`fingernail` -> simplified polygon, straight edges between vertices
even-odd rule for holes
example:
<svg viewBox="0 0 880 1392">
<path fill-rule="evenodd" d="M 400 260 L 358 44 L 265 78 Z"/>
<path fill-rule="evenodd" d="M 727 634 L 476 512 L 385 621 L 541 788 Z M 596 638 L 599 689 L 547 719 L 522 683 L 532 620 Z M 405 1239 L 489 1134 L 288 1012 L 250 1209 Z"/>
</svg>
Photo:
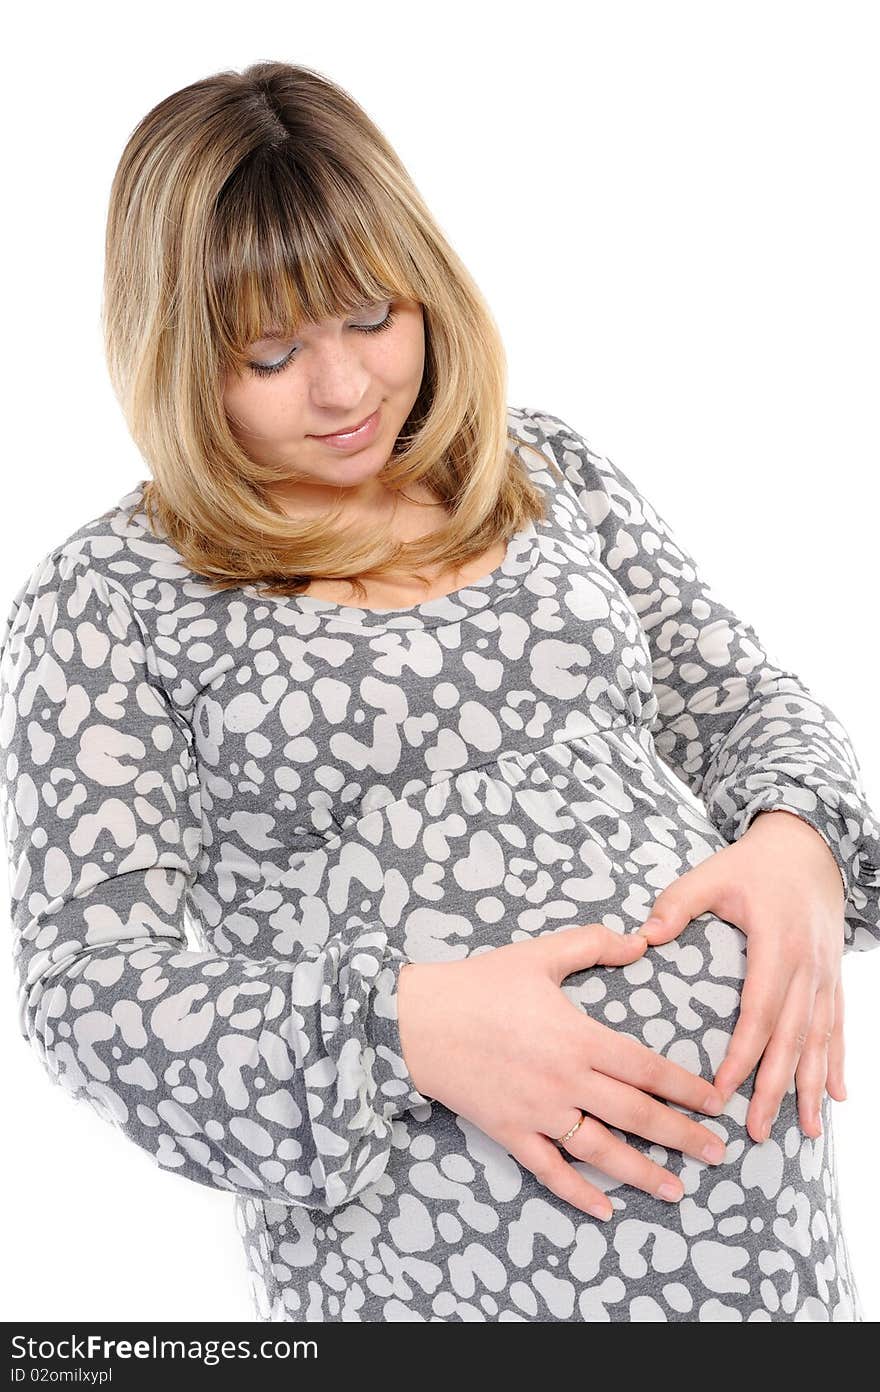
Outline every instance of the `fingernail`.
<svg viewBox="0 0 880 1392">
<path fill-rule="evenodd" d="M 683 1190 L 681 1186 L 670 1182 L 665 1182 L 660 1185 L 658 1192 L 659 1196 L 667 1200 L 676 1201 L 681 1197 Z"/>
<path fill-rule="evenodd" d="M 607 1221 L 611 1216 L 612 1210 L 599 1204 L 588 1206 L 588 1212 L 595 1217 L 603 1221 Z"/>
<path fill-rule="evenodd" d="M 662 922 L 659 918 L 651 916 L 641 926 L 638 932 L 643 935 L 655 928 L 662 926 Z"/>
<path fill-rule="evenodd" d="M 716 1163 L 721 1161 L 724 1157 L 726 1148 L 720 1140 L 717 1139 L 707 1143 L 702 1152 L 702 1157 L 705 1161 Z"/>
<path fill-rule="evenodd" d="M 767 1122 L 760 1128 L 760 1134 L 763 1142 L 769 1139 L 771 1131 L 771 1122 Z"/>
<path fill-rule="evenodd" d="M 701 1110 L 710 1115 L 715 1116 L 720 1115 L 725 1104 L 715 1094 L 707 1096 L 703 1103 Z"/>
</svg>

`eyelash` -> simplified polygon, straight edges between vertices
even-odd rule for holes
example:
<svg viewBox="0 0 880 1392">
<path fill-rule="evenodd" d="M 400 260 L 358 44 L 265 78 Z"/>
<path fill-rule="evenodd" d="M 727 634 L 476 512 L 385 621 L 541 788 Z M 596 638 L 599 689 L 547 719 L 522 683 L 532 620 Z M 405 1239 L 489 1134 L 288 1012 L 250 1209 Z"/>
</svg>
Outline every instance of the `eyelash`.
<svg viewBox="0 0 880 1392">
<path fill-rule="evenodd" d="M 283 371 L 292 360 L 296 350 L 292 350 L 287 356 L 278 363 L 273 365 L 260 364 L 251 362 L 247 365 L 255 375 L 262 377 L 271 376 Z M 366 333 L 377 333 L 389 328 L 396 318 L 396 314 L 393 310 L 389 310 L 385 318 L 377 324 L 369 325 L 351 325 L 356 331 Z"/>
</svg>

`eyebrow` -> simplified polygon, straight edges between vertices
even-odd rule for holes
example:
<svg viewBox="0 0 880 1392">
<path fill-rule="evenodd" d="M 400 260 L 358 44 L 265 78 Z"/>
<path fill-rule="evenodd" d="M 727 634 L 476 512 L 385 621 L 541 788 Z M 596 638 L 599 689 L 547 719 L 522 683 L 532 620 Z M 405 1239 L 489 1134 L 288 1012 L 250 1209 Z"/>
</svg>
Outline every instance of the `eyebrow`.
<svg viewBox="0 0 880 1392">
<path fill-rule="evenodd" d="M 258 338 L 253 342 L 260 342 L 266 339 L 282 339 L 293 336 L 298 330 L 287 332 L 276 326 L 274 326 L 263 330 Z M 383 304 L 393 297 L 387 296 L 380 300 L 367 302 L 352 309 L 349 314 L 341 317 L 349 317 L 364 312 L 379 304 Z"/>
</svg>

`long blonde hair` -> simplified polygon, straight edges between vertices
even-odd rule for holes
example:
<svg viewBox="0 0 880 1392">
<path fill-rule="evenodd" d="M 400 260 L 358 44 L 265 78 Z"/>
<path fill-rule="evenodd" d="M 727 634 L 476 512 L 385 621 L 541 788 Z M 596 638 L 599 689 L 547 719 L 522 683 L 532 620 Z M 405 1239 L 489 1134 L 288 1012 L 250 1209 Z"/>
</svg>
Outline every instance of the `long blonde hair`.
<svg viewBox="0 0 880 1392">
<path fill-rule="evenodd" d="M 393 148 L 351 96 L 317 71 L 276 61 L 205 77 L 164 98 L 145 115 L 129 137 L 113 179 L 108 209 L 102 318 L 109 376 L 133 438 L 151 471 L 141 499 L 153 530 L 162 530 L 190 568 L 218 590 L 258 582 L 266 594 L 297 595 L 316 577 L 348 578 L 362 593 L 360 578 L 436 566 L 457 568 L 547 511 L 544 497 L 508 444 L 506 359 L 497 326 L 477 286 L 442 234 Z M 340 528 L 341 507 L 305 524 L 288 517 L 272 499 L 270 489 L 291 471 L 250 458 L 235 439 L 222 402 L 225 373 L 242 369 L 248 347 L 270 323 L 284 330 L 399 296 L 422 305 L 425 329 L 425 370 L 418 398 L 379 477 L 392 490 L 423 480 L 450 512 L 447 526 L 413 543 L 395 542 L 388 529 Z"/>
</svg>

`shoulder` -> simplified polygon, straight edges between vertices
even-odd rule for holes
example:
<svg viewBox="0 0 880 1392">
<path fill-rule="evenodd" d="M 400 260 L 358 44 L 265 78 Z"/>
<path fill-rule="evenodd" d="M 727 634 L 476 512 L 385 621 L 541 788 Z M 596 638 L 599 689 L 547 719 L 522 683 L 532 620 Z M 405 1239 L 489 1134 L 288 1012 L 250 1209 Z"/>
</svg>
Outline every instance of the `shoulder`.
<svg viewBox="0 0 880 1392">
<path fill-rule="evenodd" d="M 588 436 L 572 421 L 540 408 L 510 405 L 508 409 L 508 425 L 510 434 L 519 440 L 541 448 L 546 446 L 545 454 L 551 454 L 558 463 L 562 454 L 575 454 L 585 461 L 599 461 L 602 457 Z"/>
<path fill-rule="evenodd" d="M 19 577 L 17 587 L 5 604 L 0 629 L 0 649 L 4 644 L 16 617 L 38 605 L 45 607 L 61 596 L 69 606 L 76 596 L 92 594 L 107 606 L 130 614 L 155 602 L 150 597 L 151 586 L 157 585 L 161 576 L 183 578 L 191 574 L 174 548 L 152 531 L 142 505 L 143 480 L 138 482 L 103 512 L 84 521 L 40 555 L 25 575 Z"/>
<path fill-rule="evenodd" d="M 517 407 L 510 410 L 509 417 L 512 429 L 546 457 L 551 458 L 559 471 L 563 484 L 575 498 L 581 511 L 596 529 L 617 523 L 648 524 L 656 529 L 665 528 L 666 524 L 629 472 L 620 467 L 608 453 L 597 446 L 592 435 L 586 435 L 571 421 L 542 409 Z"/>
<path fill-rule="evenodd" d="M 594 444 L 592 436 L 588 436 L 572 421 L 540 408 L 515 406 L 508 408 L 508 421 L 510 433 L 530 448 L 526 451 L 519 451 L 524 459 L 531 453 L 537 452 L 550 461 L 565 481 L 578 491 L 606 491 L 609 481 L 619 481 L 622 476 L 611 461 Z M 536 466 L 530 463 L 529 467 L 534 470 Z"/>
</svg>

